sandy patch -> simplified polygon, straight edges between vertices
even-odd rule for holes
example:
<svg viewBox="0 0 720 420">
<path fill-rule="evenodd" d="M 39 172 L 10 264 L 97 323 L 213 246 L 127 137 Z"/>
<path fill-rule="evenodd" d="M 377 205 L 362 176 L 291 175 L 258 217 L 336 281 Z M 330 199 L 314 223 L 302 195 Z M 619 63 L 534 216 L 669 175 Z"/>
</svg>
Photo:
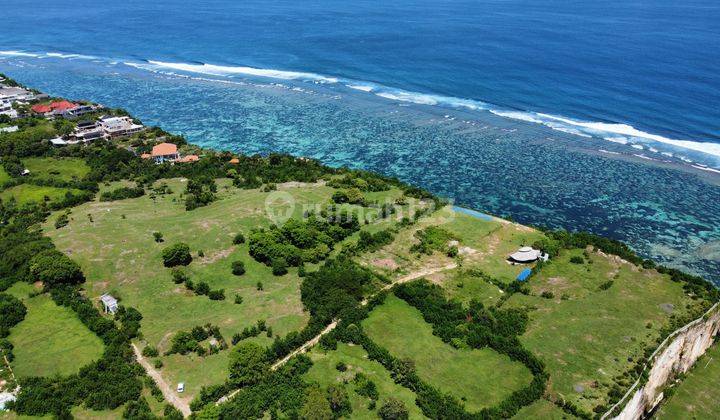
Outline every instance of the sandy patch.
<svg viewBox="0 0 720 420">
<path fill-rule="evenodd" d="M 222 250 L 214 252 L 198 260 L 198 263 L 204 265 L 213 263 L 220 260 L 228 257 L 237 247 L 233 246 L 232 247 Z"/>
<path fill-rule="evenodd" d="M 393 259 L 389 258 L 385 258 L 383 259 L 377 259 L 372 261 L 371 264 L 376 267 L 381 268 L 387 269 L 388 270 L 393 271 L 399 267 L 399 266 Z"/>
</svg>

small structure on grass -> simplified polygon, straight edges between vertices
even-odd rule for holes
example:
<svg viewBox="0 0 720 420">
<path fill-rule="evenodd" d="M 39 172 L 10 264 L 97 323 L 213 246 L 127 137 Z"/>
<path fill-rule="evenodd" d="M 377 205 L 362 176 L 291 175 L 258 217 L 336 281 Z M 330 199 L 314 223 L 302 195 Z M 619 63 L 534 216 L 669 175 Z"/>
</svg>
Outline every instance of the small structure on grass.
<svg viewBox="0 0 720 420">
<path fill-rule="evenodd" d="M 108 294 L 103 294 L 100 298 L 104 308 L 105 313 L 115 314 L 118 309 L 118 302 L 115 298 Z"/>
<path fill-rule="evenodd" d="M 529 263 L 534 262 L 540 259 L 544 261 L 547 261 L 549 257 L 547 254 L 528 246 L 523 246 L 517 251 L 509 256 L 508 260 L 513 263 Z"/>
</svg>

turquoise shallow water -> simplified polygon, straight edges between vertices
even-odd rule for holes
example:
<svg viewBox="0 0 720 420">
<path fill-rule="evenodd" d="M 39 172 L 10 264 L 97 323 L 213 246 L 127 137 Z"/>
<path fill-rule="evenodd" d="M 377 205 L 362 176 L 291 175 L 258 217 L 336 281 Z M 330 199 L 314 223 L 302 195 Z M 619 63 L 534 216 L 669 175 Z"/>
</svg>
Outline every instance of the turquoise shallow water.
<svg viewBox="0 0 720 420">
<path fill-rule="evenodd" d="M 158 124 L 203 146 L 251 154 L 278 151 L 317 158 L 326 163 L 375 170 L 417 184 L 455 200 L 456 204 L 532 224 L 588 230 L 626 241 L 646 256 L 720 281 L 720 192 L 717 175 L 678 164 L 653 161 L 633 156 L 624 145 L 562 133 L 537 124 L 502 118 L 491 113 L 404 103 L 367 95 L 343 86 L 252 78 L 204 80 L 125 67 L 101 61 L 26 58 L 0 61 L 0 70 L 28 84 L 55 95 L 88 99 L 127 109 L 148 124 Z"/>
</svg>

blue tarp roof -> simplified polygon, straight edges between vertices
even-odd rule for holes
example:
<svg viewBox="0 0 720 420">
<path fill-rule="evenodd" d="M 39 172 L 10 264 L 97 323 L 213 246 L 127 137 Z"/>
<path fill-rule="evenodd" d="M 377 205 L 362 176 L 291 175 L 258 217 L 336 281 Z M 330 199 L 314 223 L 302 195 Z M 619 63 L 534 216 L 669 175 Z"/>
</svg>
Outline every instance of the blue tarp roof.
<svg viewBox="0 0 720 420">
<path fill-rule="evenodd" d="M 525 281 L 531 275 L 532 271 L 530 268 L 526 268 L 517 276 L 517 280 L 520 281 Z"/>
<path fill-rule="evenodd" d="M 492 221 L 493 217 L 490 215 L 476 211 L 476 210 L 469 209 L 457 206 L 452 206 L 453 210 L 457 212 L 463 213 L 480 219 L 488 221 Z"/>
</svg>

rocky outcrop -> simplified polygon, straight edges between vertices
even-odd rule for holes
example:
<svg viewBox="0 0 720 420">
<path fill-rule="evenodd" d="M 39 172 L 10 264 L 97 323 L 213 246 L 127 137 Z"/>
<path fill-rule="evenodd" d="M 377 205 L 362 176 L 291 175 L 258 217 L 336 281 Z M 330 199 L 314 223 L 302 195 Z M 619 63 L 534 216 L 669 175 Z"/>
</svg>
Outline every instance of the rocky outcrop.
<svg viewBox="0 0 720 420">
<path fill-rule="evenodd" d="M 720 328 L 720 306 L 716 303 L 704 316 L 692 322 L 677 330 L 666 339 L 651 356 L 647 369 L 647 380 L 641 386 L 639 380 L 631 388 L 626 395 L 613 409 L 624 406 L 614 419 L 621 420 L 634 420 L 642 418 L 656 407 L 663 399 L 663 390 L 678 374 L 687 372 L 697 360 L 712 344 Z M 612 408 L 602 419 L 612 417 Z"/>
</svg>

